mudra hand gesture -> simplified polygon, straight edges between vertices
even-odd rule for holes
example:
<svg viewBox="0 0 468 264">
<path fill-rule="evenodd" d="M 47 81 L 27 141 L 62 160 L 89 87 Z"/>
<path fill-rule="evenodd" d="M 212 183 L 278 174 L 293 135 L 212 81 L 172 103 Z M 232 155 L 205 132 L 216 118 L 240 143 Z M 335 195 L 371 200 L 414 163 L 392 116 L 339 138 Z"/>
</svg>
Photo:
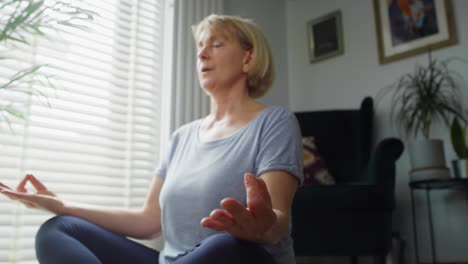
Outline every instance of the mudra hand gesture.
<svg viewBox="0 0 468 264">
<path fill-rule="evenodd" d="M 263 237 L 276 223 L 277 217 L 272 207 L 272 202 L 265 183 L 262 179 L 256 177 L 249 173 L 245 173 L 244 178 L 246 192 L 247 208 L 238 201 L 232 198 L 225 198 L 219 203 L 223 209 L 217 209 L 212 211 L 209 217 L 206 217 L 201 220 L 201 226 L 211 228 L 217 231 L 226 231 L 238 238 L 253 241 L 262 242 Z"/>
<path fill-rule="evenodd" d="M 45 186 L 45 185 L 32 175 L 29 174 L 24 177 L 15 190 L 0 182 L 0 192 L 11 199 L 21 202 L 30 208 L 38 208 L 53 212 L 54 213 L 59 213 L 64 206 L 63 202 L 56 198 L 55 194 L 49 191 Z M 29 181 L 36 190 L 33 192 L 29 192 L 26 186 Z"/>
</svg>

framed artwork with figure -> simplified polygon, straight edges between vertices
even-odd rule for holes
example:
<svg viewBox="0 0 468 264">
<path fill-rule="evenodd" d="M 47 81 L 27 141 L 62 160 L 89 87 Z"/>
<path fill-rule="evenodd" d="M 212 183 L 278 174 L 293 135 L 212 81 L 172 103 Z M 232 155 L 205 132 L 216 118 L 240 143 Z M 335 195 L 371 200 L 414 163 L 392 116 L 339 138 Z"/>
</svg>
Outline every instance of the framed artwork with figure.
<svg viewBox="0 0 468 264">
<path fill-rule="evenodd" d="M 452 3 L 452 0 L 374 0 L 374 12 L 376 29 L 379 60 L 380 64 L 387 63 L 418 54 L 455 44 L 457 40 Z"/>
<path fill-rule="evenodd" d="M 313 63 L 335 56 L 339 55 L 344 53 L 342 21 L 341 11 L 338 10 L 311 20 L 307 24 L 308 41 L 309 59 L 311 63 Z"/>
</svg>

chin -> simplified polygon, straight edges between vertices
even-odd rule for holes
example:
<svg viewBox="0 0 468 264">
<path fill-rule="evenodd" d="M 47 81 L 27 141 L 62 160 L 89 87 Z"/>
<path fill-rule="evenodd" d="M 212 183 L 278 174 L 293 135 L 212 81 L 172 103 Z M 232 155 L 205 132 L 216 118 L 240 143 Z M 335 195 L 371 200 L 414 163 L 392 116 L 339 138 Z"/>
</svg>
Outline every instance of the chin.
<svg viewBox="0 0 468 264">
<path fill-rule="evenodd" d="M 200 86 L 205 90 L 208 92 L 212 90 L 214 86 L 214 83 L 206 82 L 200 82 Z"/>
</svg>

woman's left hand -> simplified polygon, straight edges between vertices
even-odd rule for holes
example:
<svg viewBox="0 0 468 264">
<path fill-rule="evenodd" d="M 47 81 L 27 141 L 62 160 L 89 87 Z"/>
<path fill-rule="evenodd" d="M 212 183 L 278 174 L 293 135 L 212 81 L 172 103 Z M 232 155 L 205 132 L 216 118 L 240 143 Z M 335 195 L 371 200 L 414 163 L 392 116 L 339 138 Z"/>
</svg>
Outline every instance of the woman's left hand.
<svg viewBox="0 0 468 264">
<path fill-rule="evenodd" d="M 217 231 L 226 231 L 238 238 L 251 241 L 259 242 L 263 242 L 263 237 L 275 224 L 277 220 L 277 216 L 272 207 L 272 202 L 266 185 L 264 181 L 250 173 L 245 173 L 244 178 L 246 191 L 247 207 L 243 205 L 237 200 L 230 198 L 223 199 L 220 204 L 223 209 L 217 209 L 212 211 L 209 217 L 206 217 L 201 220 L 201 226 L 213 229 Z"/>
</svg>

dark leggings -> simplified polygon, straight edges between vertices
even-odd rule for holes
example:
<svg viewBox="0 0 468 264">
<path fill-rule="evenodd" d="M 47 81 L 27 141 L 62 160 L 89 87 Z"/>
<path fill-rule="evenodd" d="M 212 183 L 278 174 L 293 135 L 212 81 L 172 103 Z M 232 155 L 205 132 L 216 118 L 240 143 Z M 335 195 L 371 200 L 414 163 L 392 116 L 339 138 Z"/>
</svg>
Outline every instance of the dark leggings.
<svg viewBox="0 0 468 264">
<path fill-rule="evenodd" d="M 36 253 L 40 264 L 92 264 L 96 263 L 111 264 L 127 263 L 132 264 L 158 264 L 159 252 L 121 236 L 108 231 L 94 224 L 79 218 L 68 216 L 56 216 L 43 224 L 36 235 Z M 207 238 L 198 245 L 189 253 L 177 260 L 174 264 L 209 264 L 213 263 L 234 264 L 244 263 L 267 264 L 274 264 L 273 257 L 262 247 L 253 243 L 237 239 L 228 234 L 218 234 Z"/>
</svg>

